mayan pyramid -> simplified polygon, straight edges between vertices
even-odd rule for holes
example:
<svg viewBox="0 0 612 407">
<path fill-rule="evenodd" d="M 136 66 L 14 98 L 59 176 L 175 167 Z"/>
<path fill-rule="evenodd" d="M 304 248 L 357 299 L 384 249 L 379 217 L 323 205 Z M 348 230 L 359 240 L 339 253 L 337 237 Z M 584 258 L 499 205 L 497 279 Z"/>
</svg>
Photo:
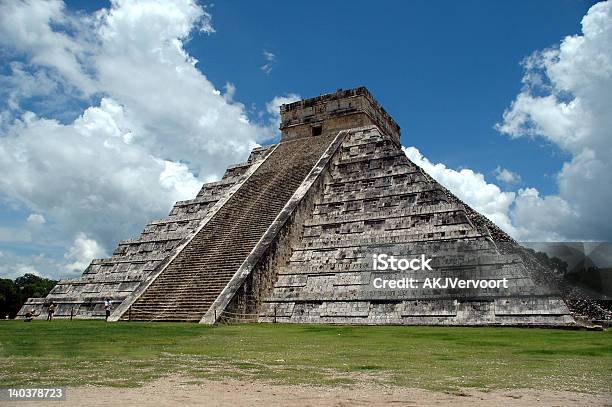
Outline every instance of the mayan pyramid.
<svg viewBox="0 0 612 407">
<path fill-rule="evenodd" d="M 362 86 L 281 106 L 281 141 L 277 144 L 254 149 L 246 162 L 229 167 L 220 181 L 205 184 L 194 199 L 177 202 L 167 217 L 148 223 L 138 238 L 121 241 L 110 259 L 94 259 L 80 278 L 60 281 L 45 299 L 31 298 L 19 313 L 34 308 L 43 314 L 51 300 L 57 305 L 56 317 L 95 318 L 104 317 L 103 301 L 109 297 L 115 305 L 110 320 L 215 322 L 222 321 L 364 324 L 515 325 L 559 326 L 575 324 L 568 308 L 536 262 L 499 228 L 455 197 L 407 158 L 400 145 L 400 127 Z M 428 278 L 507 279 L 507 288 L 375 288 L 374 279 L 408 276 L 421 281 Z M 432 270 L 374 271 L 371 257 L 376 253 L 431 256 Z"/>
</svg>

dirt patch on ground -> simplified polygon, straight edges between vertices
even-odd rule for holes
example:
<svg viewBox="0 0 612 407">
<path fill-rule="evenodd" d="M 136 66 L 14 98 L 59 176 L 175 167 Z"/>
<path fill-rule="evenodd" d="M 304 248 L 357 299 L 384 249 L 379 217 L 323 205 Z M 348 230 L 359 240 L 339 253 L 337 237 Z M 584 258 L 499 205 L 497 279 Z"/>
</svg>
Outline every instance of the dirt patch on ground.
<svg viewBox="0 0 612 407">
<path fill-rule="evenodd" d="M 112 406 L 116 405 L 129 406 L 174 406 L 179 405 L 234 406 L 238 405 L 259 406 L 372 406 L 392 405 L 403 406 L 438 406 L 442 405 L 465 406 L 489 406 L 493 405 L 514 406 L 601 406 L 612 404 L 611 395 L 600 395 L 555 391 L 540 391 L 531 389 L 509 390 L 485 392 L 466 390 L 451 394 L 410 388 L 377 384 L 370 385 L 334 386 L 276 385 L 260 381 L 248 382 L 233 379 L 215 380 L 205 380 L 180 377 L 170 377 L 157 380 L 139 388 L 121 388 L 86 386 L 67 389 L 67 401 L 46 403 L 57 406 Z M 31 403 L 18 402 L 14 405 L 25 406 Z M 30 405 L 42 405 L 38 402 Z"/>
</svg>

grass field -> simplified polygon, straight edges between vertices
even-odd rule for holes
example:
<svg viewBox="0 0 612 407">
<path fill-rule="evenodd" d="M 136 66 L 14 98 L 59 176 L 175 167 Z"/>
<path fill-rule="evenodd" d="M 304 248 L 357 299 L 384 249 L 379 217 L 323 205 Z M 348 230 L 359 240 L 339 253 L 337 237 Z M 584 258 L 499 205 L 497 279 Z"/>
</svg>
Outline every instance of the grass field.
<svg viewBox="0 0 612 407">
<path fill-rule="evenodd" d="M 338 384 L 369 381 L 436 390 L 452 391 L 463 388 L 491 389 L 530 388 L 587 392 L 610 392 L 612 380 L 612 331 L 596 332 L 507 328 L 314 326 L 310 325 L 241 325 L 212 327 L 193 324 L 147 323 L 106 323 L 102 321 L 57 321 L 50 322 L 0 321 L 0 381 L 3 386 L 33 385 L 73 385 L 94 384 L 116 386 L 136 386 L 165 375 L 180 374 L 194 379 L 230 377 L 248 379 L 261 379 L 281 383 Z"/>
</svg>

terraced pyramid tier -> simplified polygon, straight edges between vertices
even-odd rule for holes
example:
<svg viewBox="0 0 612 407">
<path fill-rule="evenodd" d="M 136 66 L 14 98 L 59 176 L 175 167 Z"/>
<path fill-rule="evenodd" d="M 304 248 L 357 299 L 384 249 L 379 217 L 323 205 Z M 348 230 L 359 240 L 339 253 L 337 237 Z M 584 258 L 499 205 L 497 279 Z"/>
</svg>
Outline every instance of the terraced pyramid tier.
<svg viewBox="0 0 612 407">
<path fill-rule="evenodd" d="M 139 238 L 122 241 L 110 259 L 94 260 L 79 279 L 61 281 L 46 299 L 30 299 L 20 312 L 34 308 L 43 315 L 48 301 L 55 301 L 59 316 L 104 317 L 103 300 L 109 296 L 116 306 L 109 320 L 184 321 L 205 323 L 250 321 L 304 323 L 569 326 L 576 322 L 545 267 L 487 218 L 466 205 L 408 158 L 400 143 L 400 127 L 364 87 L 335 92 L 281 106 L 281 143 L 253 150 L 247 162 L 229 167 L 221 181 L 204 185 L 197 198 L 176 203 L 169 217 L 149 223 Z M 408 258 L 428 256 L 432 268 L 397 272 L 380 270 L 371 262 L 378 253 Z M 465 281 L 506 281 L 505 287 L 479 286 L 428 286 L 426 281 L 460 280 Z M 392 281 L 421 281 L 416 287 L 392 286 Z"/>
<path fill-rule="evenodd" d="M 242 182 L 250 171 L 265 159 L 274 146 L 267 146 L 253 149 L 247 161 L 228 168 L 221 180 L 204 184 L 194 199 L 176 202 L 169 214 L 165 218 L 153 220 L 146 225 L 140 235 L 134 238 L 120 241 L 111 258 L 94 259 L 79 278 L 60 280 L 46 298 L 30 298 L 20 311 L 19 315 L 23 316 L 26 311 L 32 310 L 42 318 L 45 316 L 47 307 L 52 301 L 56 306 L 55 316 L 59 318 L 105 318 L 104 299 L 110 299 L 115 309 L 128 297 L 162 265 L 175 254 L 185 240 L 189 239 L 207 217 L 218 202 L 226 198 L 231 189 Z"/>
<path fill-rule="evenodd" d="M 571 325 L 573 320 L 558 291 L 549 285 L 522 257 L 523 249 L 500 229 L 464 204 L 407 158 L 403 150 L 376 127 L 350 130 L 327 167 L 325 182 L 309 214 L 303 217 L 303 236 L 293 241 L 293 251 L 289 260 L 278 268 L 278 277 L 272 293 L 264 299 L 260 311 L 259 322 L 366 324 L 516 325 Z M 375 271 L 372 260 L 374 254 L 383 254 L 409 258 L 423 255 L 431 259 L 431 270 L 407 271 Z M 444 286 L 448 278 L 466 280 L 505 280 L 508 287 L 459 289 Z M 384 281 L 394 283 L 403 279 L 415 281 L 415 287 L 381 286 Z M 439 281 L 440 286 L 427 286 L 426 282 Z"/>
</svg>

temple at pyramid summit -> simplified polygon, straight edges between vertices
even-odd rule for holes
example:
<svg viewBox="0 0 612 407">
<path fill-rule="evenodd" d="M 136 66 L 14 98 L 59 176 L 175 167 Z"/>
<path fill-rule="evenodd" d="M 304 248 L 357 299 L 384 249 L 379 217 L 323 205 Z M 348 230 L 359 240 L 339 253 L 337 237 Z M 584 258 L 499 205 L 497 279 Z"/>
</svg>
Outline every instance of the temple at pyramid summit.
<svg viewBox="0 0 612 407">
<path fill-rule="evenodd" d="M 360 86 L 281 106 L 281 138 L 278 143 L 254 149 L 246 161 L 229 167 L 220 181 L 205 184 L 194 199 L 177 202 L 167 217 L 149 222 L 138 237 L 120 241 L 111 258 L 93 260 L 80 278 L 59 281 L 46 298 L 30 298 L 18 315 L 32 309 L 43 318 L 50 303 L 56 304 L 56 318 L 105 318 L 104 301 L 109 298 L 113 305 L 110 321 L 180 321 L 206 323 L 235 322 L 366 324 L 570 326 L 577 324 L 573 313 L 542 265 L 495 224 L 466 205 L 407 158 L 400 144 L 400 127 L 366 89 Z M 380 256 L 427 260 L 426 268 L 378 268 L 374 259 Z M 504 282 L 496 286 L 488 281 Z"/>
</svg>

